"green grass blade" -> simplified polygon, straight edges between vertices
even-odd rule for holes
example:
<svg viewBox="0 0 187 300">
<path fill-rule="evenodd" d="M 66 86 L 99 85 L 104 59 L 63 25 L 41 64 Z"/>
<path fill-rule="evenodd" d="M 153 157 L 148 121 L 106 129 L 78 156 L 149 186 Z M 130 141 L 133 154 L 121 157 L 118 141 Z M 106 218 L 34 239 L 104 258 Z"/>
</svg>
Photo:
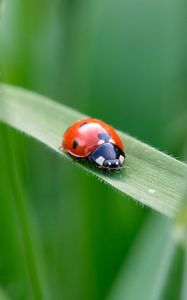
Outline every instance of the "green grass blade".
<svg viewBox="0 0 187 300">
<path fill-rule="evenodd" d="M 178 241 L 178 243 L 180 243 L 184 253 L 183 272 L 182 286 L 181 291 L 181 300 L 183 300 L 187 299 L 187 255 L 187 189 L 186 189 L 181 206 L 179 212 L 179 213 L 176 218 L 175 231 L 175 236 L 177 237 Z"/>
<path fill-rule="evenodd" d="M 131 300 L 135 299 L 146 300 L 153 300 L 159 299 L 156 295 L 160 294 L 162 289 L 162 285 L 165 281 L 165 279 L 171 259 L 173 251 L 173 245 L 169 241 L 170 224 L 167 219 L 160 218 L 154 216 L 154 218 L 150 218 L 144 226 L 131 252 L 129 257 L 125 263 L 116 281 L 108 298 L 108 300 L 117 300 L 122 299 Z M 166 247 L 166 251 L 162 250 Z"/>
<path fill-rule="evenodd" d="M 186 285 L 187 279 L 187 240 L 185 243 L 185 247 L 184 249 L 185 253 L 184 262 L 184 271 L 183 276 L 182 287 L 181 296 L 181 300 L 183 300 L 187 299 L 187 283 Z"/>
<path fill-rule="evenodd" d="M 3 141 L 2 150 L 4 154 L 7 170 L 4 176 L 8 175 L 9 183 L 8 188 L 12 195 L 12 199 L 14 200 L 16 214 L 19 226 L 20 235 L 22 242 L 26 265 L 28 272 L 30 280 L 30 284 L 32 288 L 33 295 L 35 299 L 48 299 L 47 294 L 47 284 L 46 282 L 43 269 L 41 267 L 41 262 L 38 255 L 36 250 L 38 250 L 36 246 L 33 228 L 31 230 L 30 217 L 28 211 L 27 203 L 26 198 L 26 194 L 23 188 L 21 177 L 19 172 L 19 168 L 15 153 L 16 153 L 16 147 L 14 141 L 11 136 L 8 130 L 5 130 L 1 142 Z"/>
<path fill-rule="evenodd" d="M 186 181 L 185 177 L 187 173 L 187 165 L 174 159 L 131 137 L 125 134 L 120 132 L 121 137 L 125 143 L 127 155 L 126 164 L 126 168 L 120 172 L 115 174 L 105 174 L 93 169 L 88 166 L 82 166 L 89 171 L 105 182 L 122 192 L 130 196 L 136 200 L 168 216 L 175 216 L 178 210 L 183 194 Z M 45 144 L 60 154 L 59 147 L 62 135 L 65 130 L 72 122 L 85 116 L 63 105 L 61 105 L 42 96 L 20 88 L 2 84 L 0 87 L 0 120 L 20 130 Z M 63 152 L 62 156 L 67 157 Z M 78 163 L 76 165 L 83 165 Z"/>
<path fill-rule="evenodd" d="M 1 288 L 0 289 L 0 300 L 10 300 L 10 298 L 6 295 L 5 294 Z"/>
<path fill-rule="evenodd" d="M 108 298 L 108 300 L 118 300 L 122 299 L 131 300 L 135 299 L 144 300 L 180 299 L 181 291 L 181 284 L 183 277 L 184 254 L 184 250 L 179 241 L 177 236 L 174 231 L 173 224 L 166 219 L 156 216 L 150 218 L 143 229 L 130 254 Z"/>
<path fill-rule="evenodd" d="M 0 0 L 0 20 L 3 14 L 4 4 L 4 0 Z"/>
</svg>

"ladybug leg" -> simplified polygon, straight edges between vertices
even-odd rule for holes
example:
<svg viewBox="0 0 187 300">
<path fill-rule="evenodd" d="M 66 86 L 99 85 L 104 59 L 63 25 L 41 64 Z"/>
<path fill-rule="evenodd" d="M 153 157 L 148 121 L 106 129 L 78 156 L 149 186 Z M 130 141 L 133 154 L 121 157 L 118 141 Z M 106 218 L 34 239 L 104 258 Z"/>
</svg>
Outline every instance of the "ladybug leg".
<svg viewBox="0 0 187 300">
<path fill-rule="evenodd" d="M 62 146 L 58 147 L 59 150 L 62 151 L 64 150 Z"/>
<path fill-rule="evenodd" d="M 74 163 L 75 162 L 79 162 L 80 160 L 80 158 L 75 157 L 71 156 L 71 157 Z"/>
</svg>

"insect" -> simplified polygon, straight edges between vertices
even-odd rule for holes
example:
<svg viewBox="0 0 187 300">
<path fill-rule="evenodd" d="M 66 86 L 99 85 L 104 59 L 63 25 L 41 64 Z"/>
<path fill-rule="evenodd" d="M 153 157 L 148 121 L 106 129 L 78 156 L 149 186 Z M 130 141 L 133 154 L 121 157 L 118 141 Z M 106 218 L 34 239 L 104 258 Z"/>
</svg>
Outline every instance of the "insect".
<svg viewBox="0 0 187 300">
<path fill-rule="evenodd" d="M 63 150 L 72 156 L 78 159 L 87 159 L 93 164 L 101 168 L 109 170 L 122 168 L 123 163 L 126 156 L 124 150 L 124 146 L 122 141 L 116 131 L 112 127 L 105 123 L 99 120 L 91 118 L 87 118 L 75 122 L 65 131 L 61 145 L 60 149 Z"/>
</svg>

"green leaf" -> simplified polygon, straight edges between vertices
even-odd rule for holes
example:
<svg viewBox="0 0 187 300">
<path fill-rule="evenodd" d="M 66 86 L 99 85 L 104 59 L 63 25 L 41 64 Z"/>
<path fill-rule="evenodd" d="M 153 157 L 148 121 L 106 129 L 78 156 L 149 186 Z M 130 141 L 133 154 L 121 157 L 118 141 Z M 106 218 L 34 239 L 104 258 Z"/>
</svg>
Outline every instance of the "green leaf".
<svg viewBox="0 0 187 300">
<path fill-rule="evenodd" d="M 73 163 L 80 166 L 95 175 L 101 180 L 138 201 L 170 217 L 175 216 L 178 211 L 185 187 L 187 171 L 187 165 L 174 159 L 167 155 L 158 151 L 151 147 L 119 131 L 119 133 L 126 146 L 127 159 L 126 160 L 126 168 L 115 174 L 108 174 L 84 165 L 82 163 L 74 162 Z M 76 120 L 86 116 L 63 105 L 61 105 L 42 96 L 20 88 L 2 84 L 0 87 L 0 120 L 16 128 L 38 140 L 68 159 L 72 159 L 59 150 L 60 143 L 63 133 L 70 124 Z"/>
<path fill-rule="evenodd" d="M 118 300 L 122 299 L 131 300 L 135 299 L 144 300 L 187 299 L 187 285 L 186 287 L 187 272 L 187 193 L 185 193 L 181 206 L 174 222 L 157 215 L 151 216 L 147 222 L 134 245 L 130 254 L 121 271 L 107 299 L 110 300 Z"/>
<path fill-rule="evenodd" d="M 185 243 L 184 252 L 185 250 L 184 257 L 184 269 L 183 274 L 182 289 L 181 296 L 181 300 L 183 300 L 187 299 L 187 283 L 186 285 L 187 279 L 187 240 Z"/>
<path fill-rule="evenodd" d="M 173 223 L 159 216 L 151 216 L 145 225 L 132 250 L 120 273 L 108 298 L 108 300 L 118 300 L 122 299 L 131 300 L 137 299 L 142 300 L 149 300 L 180 299 L 182 291 L 182 286 L 184 258 L 184 250 L 180 243 L 173 227 Z"/>
<path fill-rule="evenodd" d="M 4 12 L 4 0 L 0 0 L 0 21 L 1 19 L 1 18 Z"/>
<path fill-rule="evenodd" d="M 9 300 L 10 298 L 6 295 L 5 295 L 4 291 L 0 288 L 0 300 Z"/>
<path fill-rule="evenodd" d="M 1 289 L 0 292 L 0 300 L 8 300 L 10 299 L 6 296 L 5 295 Z"/>
<path fill-rule="evenodd" d="M 36 299 L 48 299 L 48 287 L 40 253 L 40 244 L 38 240 L 37 232 L 34 227 L 31 221 L 31 215 L 33 219 L 32 208 L 28 209 L 27 195 L 20 175 L 19 168 L 20 162 L 18 158 L 18 148 L 16 139 L 11 135 L 9 130 L 6 128 L 1 128 L 0 135 L 0 142 L 1 146 L 0 150 L 2 159 L 1 164 L 3 171 L 3 177 L 0 182 L 1 213 L 6 216 L 1 218 L 1 225 L 5 227 L 1 236 L 1 251 L 0 255 L 2 260 L 6 262 L 1 266 L 2 272 L 8 272 L 5 276 L 8 283 L 15 282 L 15 269 L 17 273 L 17 278 L 15 286 L 19 287 L 19 283 L 22 287 L 22 297 L 28 297 L 27 291 L 30 296 Z M 7 261 L 9 262 L 11 271 L 9 270 Z M 9 205 L 14 207 L 12 211 L 9 207 Z M 8 242 L 9 251 L 6 251 Z M 10 295 L 14 292 L 10 289 Z"/>
<path fill-rule="evenodd" d="M 180 209 L 178 214 L 176 218 L 175 231 L 175 236 L 177 237 L 178 243 L 180 243 L 182 247 L 183 251 L 183 275 L 181 291 L 181 300 L 183 300 L 187 299 L 187 283 L 186 285 L 187 279 L 187 189 L 186 189 Z"/>
</svg>

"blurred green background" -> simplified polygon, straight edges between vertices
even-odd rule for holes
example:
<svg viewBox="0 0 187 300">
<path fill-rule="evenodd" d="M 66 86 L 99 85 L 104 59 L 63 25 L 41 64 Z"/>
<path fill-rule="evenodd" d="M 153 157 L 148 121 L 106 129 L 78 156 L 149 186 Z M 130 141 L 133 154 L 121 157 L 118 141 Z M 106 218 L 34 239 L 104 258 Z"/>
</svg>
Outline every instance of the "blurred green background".
<svg viewBox="0 0 187 300">
<path fill-rule="evenodd" d="M 90 116 L 98 118 L 131 135 L 182 159 L 187 148 L 187 100 L 187 5 L 185 0 L 139 0 L 52 0 L 6 0 L 0 24 L 0 55 L 1 81 L 24 87 L 50 97 Z M 1 124 L 0 129 L 0 285 L 11 299 L 37 299 L 100 300 L 106 298 L 124 261 L 128 256 L 132 246 L 146 218 L 154 213 L 99 182 L 73 166 L 31 139 Z M 40 296 L 40 288 L 44 294 Z"/>
</svg>

